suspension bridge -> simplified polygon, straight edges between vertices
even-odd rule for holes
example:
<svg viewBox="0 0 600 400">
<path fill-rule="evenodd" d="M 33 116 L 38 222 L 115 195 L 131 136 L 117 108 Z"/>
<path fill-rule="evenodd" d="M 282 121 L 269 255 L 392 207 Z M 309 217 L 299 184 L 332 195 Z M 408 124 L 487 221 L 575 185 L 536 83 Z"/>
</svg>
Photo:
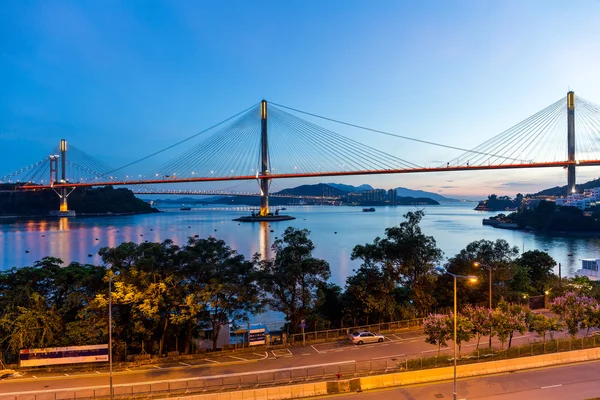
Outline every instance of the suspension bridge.
<svg viewBox="0 0 600 400">
<path fill-rule="evenodd" d="M 48 157 L 1 178 L 0 182 L 15 183 L 14 190 L 32 190 L 53 189 L 61 199 L 59 213 L 69 213 L 67 199 L 70 192 L 79 187 L 107 186 L 126 186 L 134 189 L 135 193 L 244 195 L 261 197 L 260 216 L 269 215 L 269 186 L 277 179 L 391 174 L 544 168 L 566 168 L 568 193 L 574 193 L 576 188 L 576 167 L 600 165 L 600 107 L 570 92 L 566 96 L 521 122 L 475 147 L 470 149 L 418 139 L 340 121 L 263 100 L 258 104 L 175 144 L 118 168 L 113 168 L 71 145 L 67 156 L 67 142 L 63 138 L 58 149 Z M 419 165 L 350 138 L 300 117 L 298 115 L 322 120 L 341 127 L 359 129 L 367 132 L 460 151 L 461 155 L 435 166 Z M 155 185 L 199 182 L 244 181 L 257 180 L 260 193 L 235 191 L 235 186 L 219 191 L 209 191 L 157 189 Z M 185 148 L 178 155 L 156 166 L 151 162 L 162 154 L 175 148 Z M 127 173 L 145 163 L 151 163 L 145 173 Z M 276 196 L 286 196 L 281 192 Z"/>
</svg>

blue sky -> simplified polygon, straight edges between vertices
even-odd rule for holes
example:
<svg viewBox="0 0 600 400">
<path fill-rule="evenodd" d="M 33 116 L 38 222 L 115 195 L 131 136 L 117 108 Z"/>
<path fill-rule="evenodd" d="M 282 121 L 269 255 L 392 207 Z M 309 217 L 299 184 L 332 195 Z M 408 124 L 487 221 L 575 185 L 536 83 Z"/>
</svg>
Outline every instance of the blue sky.
<svg viewBox="0 0 600 400">
<path fill-rule="evenodd" d="M 0 7 L 0 176 L 45 157 L 62 137 L 89 153 L 117 167 L 187 137 L 264 99 L 337 119 L 416 138 L 470 148 L 499 133 L 564 96 L 569 89 L 594 103 L 600 103 L 600 23 L 600 2 L 528 1 L 253 1 L 16 1 L 4 0 Z M 387 188 L 399 186 L 432 191 L 453 197 L 480 197 L 492 193 L 512 195 L 567 183 L 563 169 L 536 171 L 491 172 L 339 178 L 334 181 Z M 456 153 L 365 133 L 359 140 L 422 166 L 455 157 Z M 598 168 L 579 169 L 578 182 L 599 176 Z M 279 186 L 295 186 L 298 181 L 278 182 Z"/>
</svg>

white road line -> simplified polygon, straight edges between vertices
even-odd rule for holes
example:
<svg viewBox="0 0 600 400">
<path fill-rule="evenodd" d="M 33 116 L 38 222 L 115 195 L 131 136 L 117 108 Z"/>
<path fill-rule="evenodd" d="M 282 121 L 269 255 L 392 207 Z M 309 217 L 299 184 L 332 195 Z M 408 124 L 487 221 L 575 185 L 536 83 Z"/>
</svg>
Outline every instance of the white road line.
<svg viewBox="0 0 600 400">
<path fill-rule="evenodd" d="M 187 366 L 192 366 L 190 364 L 182 362 L 178 362 L 182 365 Z"/>
<path fill-rule="evenodd" d="M 302 353 L 301 356 L 306 356 L 311 355 L 311 353 Z"/>
<path fill-rule="evenodd" d="M 95 371 L 96 374 L 100 374 L 100 372 L 99 371 Z"/>
<path fill-rule="evenodd" d="M 384 356 L 380 357 L 372 358 L 373 360 L 382 359 L 391 358 L 403 356 L 406 354 L 399 354 L 397 355 Z"/>
<path fill-rule="evenodd" d="M 205 359 L 203 360 L 215 363 L 220 363 L 220 362 L 213 360 L 209 359 Z"/>
<path fill-rule="evenodd" d="M 557 385 L 553 385 L 541 387 L 541 389 L 546 389 L 551 388 L 560 387 L 563 385 L 561 384 L 555 384 Z"/>
<path fill-rule="evenodd" d="M 322 353 L 313 345 L 310 346 L 318 353 Z"/>
<path fill-rule="evenodd" d="M 126 367 L 126 371 L 131 371 L 131 369 L 127 368 Z"/>
<path fill-rule="evenodd" d="M 37 379 L 37 376 L 34 376 L 32 377 Z"/>
<path fill-rule="evenodd" d="M 423 353 L 436 352 L 439 350 L 435 349 L 432 349 L 434 350 L 427 350 L 420 352 Z M 449 348 L 443 348 L 445 349 L 440 349 L 440 351 L 447 351 L 451 349 Z"/>
<path fill-rule="evenodd" d="M 261 356 L 262 358 L 263 354 L 255 353 L 251 353 L 254 355 Z"/>
<path fill-rule="evenodd" d="M 243 358 L 229 355 L 228 357 L 244 361 L 248 361 L 248 360 Z"/>
<path fill-rule="evenodd" d="M 157 369 L 163 369 L 161 367 L 157 366 L 152 366 Z"/>
<path fill-rule="evenodd" d="M 390 344 L 388 343 L 387 344 L 383 344 L 380 346 L 384 347 L 382 346 L 387 346 Z"/>
<path fill-rule="evenodd" d="M 66 373 L 63 375 L 67 376 L 71 376 L 69 374 Z"/>
</svg>

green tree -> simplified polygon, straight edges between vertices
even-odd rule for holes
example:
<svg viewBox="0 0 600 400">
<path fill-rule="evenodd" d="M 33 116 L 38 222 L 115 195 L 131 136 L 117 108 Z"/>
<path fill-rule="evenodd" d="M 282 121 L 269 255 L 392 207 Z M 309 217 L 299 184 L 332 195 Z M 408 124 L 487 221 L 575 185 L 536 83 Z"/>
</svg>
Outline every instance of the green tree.
<svg viewBox="0 0 600 400">
<path fill-rule="evenodd" d="M 190 238 L 186 251 L 192 254 L 192 259 L 185 271 L 199 272 L 202 280 L 188 279 L 189 286 L 187 291 L 188 299 L 191 298 L 203 305 L 200 310 L 209 322 L 212 329 L 213 349 L 216 349 L 219 332 L 224 325 L 242 322 L 248 322 L 250 315 L 262 310 L 262 302 L 256 280 L 257 276 L 252 263 L 245 260 L 244 256 L 239 254 L 226 245 L 224 241 L 213 238 L 203 239 Z"/>
<path fill-rule="evenodd" d="M 424 215 L 424 211 L 420 210 L 415 212 L 409 212 L 404 215 L 405 221 L 396 227 L 390 227 L 385 230 L 386 237 L 382 239 L 378 237 L 371 244 L 359 245 L 355 246 L 352 253 L 352 259 L 361 259 L 364 265 L 379 266 L 385 277 L 409 290 L 409 297 L 420 315 L 425 315 L 435 303 L 435 299 L 433 295 L 435 276 L 434 269 L 441 259 L 443 253 L 437 246 L 434 238 L 423 234 L 419 225 Z"/>
<path fill-rule="evenodd" d="M 531 329 L 535 331 L 537 334 L 543 338 L 543 343 L 546 344 L 546 333 L 553 331 L 559 331 L 562 329 L 563 325 L 557 317 L 548 317 L 542 314 L 531 314 L 531 319 L 530 323 Z"/>
<path fill-rule="evenodd" d="M 395 304 L 393 296 L 393 281 L 387 279 L 385 275 L 377 266 L 370 265 L 362 265 L 354 275 L 347 277 L 346 282 L 346 287 L 344 295 L 344 312 L 346 316 L 366 324 L 375 321 L 380 321 L 385 317 L 389 317 L 394 311 Z"/>
<path fill-rule="evenodd" d="M 310 231 L 304 229 L 300 230 L 289 226 L 285 231 L 283 237 L 274 241 L 272 248 L 276 257 L 265 260 L 260 260 L 258 255 L 254 256 L 254 261 L 259 267 L 259 286 L 268 294 L 267 303 L 271 309 L 285 314 L 292 327 L 292 332 L 297 330 L 301 320 L 310 314 L 314 308 L 314 301 L 319 284 L 328 280 L 330 276 L 330 266 L 326 261 L 312 257 L 314 245 L 309 238 Z"/>
<path fill-rule="evenodd" d="M 547 253 L 539 250 L 531 250 L 523 253 L 516 261 L 517 264 L 523 267 L 527 270 L 528 275 L 533 294 L 544 294 L 546 290 L 550 289 L 553 276 L 553 270 L 556 265 L 556 261 Z"/>
</svg>

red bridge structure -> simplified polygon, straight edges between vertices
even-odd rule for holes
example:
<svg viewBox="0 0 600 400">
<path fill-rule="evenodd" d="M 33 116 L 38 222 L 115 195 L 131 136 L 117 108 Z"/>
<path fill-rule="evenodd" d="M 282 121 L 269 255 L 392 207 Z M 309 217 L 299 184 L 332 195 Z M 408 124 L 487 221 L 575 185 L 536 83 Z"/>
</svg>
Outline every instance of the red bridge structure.
<svg viewBox="0 0 600 400">
<path fill-rule="evenodd" d="M 557 167 L 567 168 L 568 193 L 575 193 L 576 167 L 600 165 L 600 107 L 569 92 L 566 96 L 514 126 L 471 149 L 466 149 L 409 137 L 331 119 L 273 103 L 269 104 L 265 100 L 197 134 L 147 156 L 114 169 L 70 144 L 67 152 L 67 142 L 63 139 L 57 152 L 33 164 L 0 178 L 0 182 L 16 184 L 13 190 L 36 190 L 53 188 L 61 199 L 57 215 L 70 216 L 67 199 L 70 192 L 79 187 L 106 186 L 128 186 L 138 193 L 252 195 L 261 197 L 260 216 L 269 214 L 269 189 L 274 180 L 295 178 L 487 170 L 522 169 Z M 418 165 L 342 135 L 299 117 L 300 113 L 332 124 L 359 129 L 368 132 L 461 151 L 460 156 L 432 167 Z M 258 180 L 259 194 L 235 192 L 236 185 L 222 191 L 174 190 L 157 189 L 156 185 L 179 183 Z M 179 155 L 157 166 L 151 163 L 159 155 L 175 148 L 182 148 L 187 145 Z M 149 161 L 151 166 L 143 173 L 126 173 Z"/>
</svg>

